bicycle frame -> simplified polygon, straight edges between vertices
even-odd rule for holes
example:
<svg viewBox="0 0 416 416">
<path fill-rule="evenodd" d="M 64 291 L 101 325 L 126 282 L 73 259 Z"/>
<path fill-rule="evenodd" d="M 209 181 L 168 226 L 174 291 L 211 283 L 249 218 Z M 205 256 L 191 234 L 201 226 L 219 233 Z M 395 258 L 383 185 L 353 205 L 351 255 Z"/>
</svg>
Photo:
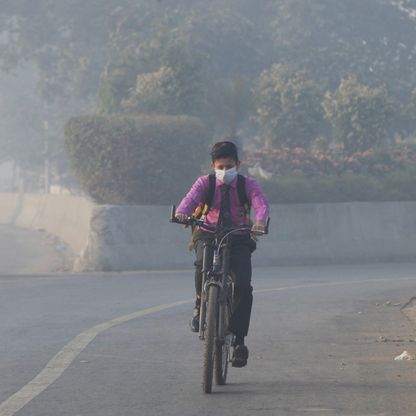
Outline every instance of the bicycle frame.
<svg viewBox="0 0 416 416">
<path fill-rule="evenodd" d="M 200 328 L 199 339 L 204 340 L 206 309 L 205 309 L 207 300 L 208 288 L 214 285 L 218 287 L 219 291 L 219 301 L 222 305 L 227 302 L 227 295 L 232 281 L 228 280 L 230 275 L 229 265 L 230 250 L 228 236 L 222 243 L 219 236 L 217 236 L 212 240 L 205 241 L 203 252 L 202 277 L 201 308 L 200 311 Z M 224 319 L 219 319 L 218 334 L 225 334 L 227 328 L 222 328 Z"/>
<path fill-rule="evenodd" d="M 231 348 L 234 336 L 229 330 L 229 323 L 232 312 L 233 294 L 233 282 L 230 273 L 230 243 L 229 238 L 216 235 L 215 238 L 204 242 L 203 251 L 202 283 L 200 313 L 200 328 L 199 337 L 204 343 L 203 387 L 204 393 L 211 393 L 213 372 L 215 376 L 216 384 L 223 386 L 226 382 Z"/>
</svg>

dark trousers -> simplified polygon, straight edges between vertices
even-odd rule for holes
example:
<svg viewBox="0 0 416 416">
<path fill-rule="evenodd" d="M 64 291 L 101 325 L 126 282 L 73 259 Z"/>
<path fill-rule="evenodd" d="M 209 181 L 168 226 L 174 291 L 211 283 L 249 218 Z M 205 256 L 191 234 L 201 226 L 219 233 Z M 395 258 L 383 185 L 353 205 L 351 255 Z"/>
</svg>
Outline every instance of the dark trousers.
<svg viewBox="0 0 416 416">
<path fill-rule="evenodd" d="M 252 252 L 256 249 L 256 243 L 251 239 L 249 235 L 235 235 L 230 237 L 231 246 L 230 251 L 230 269 L 234 284 L 234 294 L 233 311 L 228 329 L 237 336 L 246 336 L 248 332 L 253 299 L 251 281 L 252 274 L 251 257 Z M 196 265 L 195 278 L 195 284 L 197 299 L 196 306 L 199 306 L 202 282 L 202 267 L 204 243 L 208 240 L 212 240 L 212 236 L 208 233 L 197 231 L 194 242 L 196 256 L 195 267 Z"/>
</svg>

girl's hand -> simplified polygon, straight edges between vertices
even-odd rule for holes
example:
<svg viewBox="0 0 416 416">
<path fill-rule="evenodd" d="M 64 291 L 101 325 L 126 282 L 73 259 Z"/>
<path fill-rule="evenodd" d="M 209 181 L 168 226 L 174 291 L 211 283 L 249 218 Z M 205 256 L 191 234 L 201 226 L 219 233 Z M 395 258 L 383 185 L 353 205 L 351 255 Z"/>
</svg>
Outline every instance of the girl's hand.
<svg viewBox="0 0 416 416">
<path fill-rule="evenodd" d="M 262 235 L 264 235 L 266 230 L 266 224 L 263 222 L 257 222 L 252 226 L 251 231 L 251 233 L 257 236 Z"/>
<path fill-rule="evenodd" d="M 176 213 L 175 216 L 176 219 L 180 222 L 185 222 L 188 218 L 188 216 L 184 214 L 180 213 Z"/>
</svg>

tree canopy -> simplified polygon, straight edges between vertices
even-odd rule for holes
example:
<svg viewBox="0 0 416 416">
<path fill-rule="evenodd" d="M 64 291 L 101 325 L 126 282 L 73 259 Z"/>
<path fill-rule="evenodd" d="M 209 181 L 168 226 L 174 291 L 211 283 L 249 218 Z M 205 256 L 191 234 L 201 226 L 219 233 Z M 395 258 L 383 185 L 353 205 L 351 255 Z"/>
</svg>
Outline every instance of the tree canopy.
<svg viewBox="0 0 416 416">
<path fill-rule="evenodd" d="M 95 94 L 100 77 L 111 66 L 134 64 L 136 73 L 150 73 L 159 68 L 167 50 L 179 45 L 191 53 L 197 53 L 204 57 L 208 73 L 217 78 L 234 78 L 236 73 L 255 77 L 274 62 L 294 65 L 332 88 L 336 88 L 340 80 L 352 75 L 370 86 L 387 85 L 395 92 L 409 95 L 414 88 L 416 65 L 416 24 L 408 10 L 416 7 L 414 0 L 403 1 L 385 0 L 266 0 L 260 6 L 248 0 L 211 1 L 193 0 L 162 1 L 126 0 L 93 0 L 86 2 L 79 0 L 65 0 L 57 2 L 50 0 L 4 0 L 0 9 L 1 37 L 1 61 L 3 68 L 11 68 L 31 59 L 38 65 L 45 93 L 53 96 L 68 89 L 70 93 Z"/>
<path fill-rule="evenodd" d="M 49 107 L 59 108 L 59 114 L 49 113 L 60 122 L 74 113 L 74 107 L 94 106 L 99 113 L 161 113 L 173 115 L 183 114 L 200 117 L 215 135 L 240 132 L 245 137 L 260 136 L 293 146 L 307 143 L 323 131 L 321 103 L 326 92 L 326 121 L 333 127 L 325 130 L 327 134 L 336 136 L 340 130 L 337 126 L 334 103 L 346 97 L 345 86 L 353 86 L 349 80 L 354 79 L 364 95 L 383 90 L 384 97 L 394 104 L 386 136 L 412 134 L 416 128 L 416 35 L 416 0 L 265 0 L 260 3 L 249 0 L 174 0 L 88 0 L 3 0 L 0 9 L 0 66 L 5 72 L 35 67 L 37 76 L 38 94 Z M 367 128 L 372 129 L 370 121 L 360 127 Z M 287 67 L 292 75 L 285 81 Z"/>
</svg>

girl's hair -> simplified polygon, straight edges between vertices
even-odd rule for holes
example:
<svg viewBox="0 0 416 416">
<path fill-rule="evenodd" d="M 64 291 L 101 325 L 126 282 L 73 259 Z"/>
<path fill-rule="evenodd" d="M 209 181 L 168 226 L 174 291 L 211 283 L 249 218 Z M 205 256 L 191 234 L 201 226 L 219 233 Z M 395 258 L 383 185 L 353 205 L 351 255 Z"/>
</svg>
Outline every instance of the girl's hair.
<svg viewBox="0 0 416 416">
<path fill-rule="evenodd" d="M 215 162 L 215 160 L 226 158 L 231 158 L 235 160 L 237 162 L 239 161 L 238 156 L 238 151 L 236 146 L 233 142 L 229 141 L 222 141 L 215 143 L 211 151 L 212 162 Z"/>
</svg>

